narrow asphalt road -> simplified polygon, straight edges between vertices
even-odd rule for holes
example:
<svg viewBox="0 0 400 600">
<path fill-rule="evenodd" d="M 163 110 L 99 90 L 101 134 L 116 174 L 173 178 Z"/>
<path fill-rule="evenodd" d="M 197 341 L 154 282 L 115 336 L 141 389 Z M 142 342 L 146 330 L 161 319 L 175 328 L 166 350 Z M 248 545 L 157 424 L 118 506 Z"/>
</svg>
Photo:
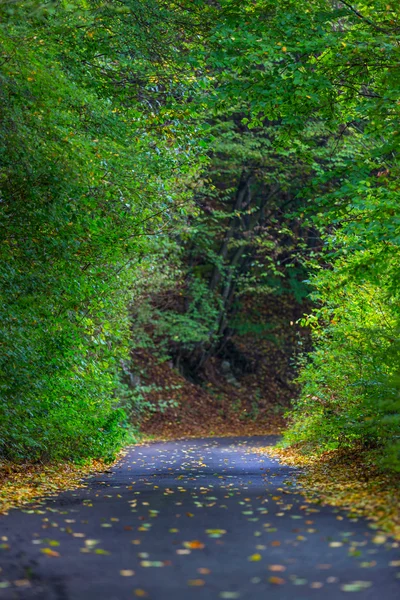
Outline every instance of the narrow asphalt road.
<svg viewBox="0 0 400 600">
<path fill-rule="evenodd" d="M 300 495 L 291 493 L 295 475 L 294 470 L 253 452 L 252 448 L 274 443 L 276 438 L 269 437 L 191 440 L 150 444 L 131 448 L 125 458 L 108 473 L 90 479 L 86 488 L 64 493 L 25 510 L 15 510 L 0 518 L 0 598 L 32 600 L 124 600 L 140 597 L 152 600 L 202 600 L 209 599 L 278 600 L 341 599 L 352 593 L 363 599 L 397 600 L 400 596 L 400 566 L 399 545 L 372 530 L 364 520 L 353 519 L 329 507 L 324 508 L 306 503 Z"/>
</svg>

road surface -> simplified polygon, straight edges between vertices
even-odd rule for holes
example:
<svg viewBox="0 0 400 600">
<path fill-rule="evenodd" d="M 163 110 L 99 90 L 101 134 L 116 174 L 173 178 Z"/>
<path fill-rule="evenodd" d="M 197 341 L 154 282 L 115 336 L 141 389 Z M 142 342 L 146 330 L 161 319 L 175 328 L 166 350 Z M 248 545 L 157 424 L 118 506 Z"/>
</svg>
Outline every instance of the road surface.
<svg viewBox="0 0 400 600">
<path fill-rule="evenodd" d="M 277 438 L 270 437 L 202 439 L 147 444 L 130 448 L 125 458 L 108 472 L 90 479 L 86 488 L 63 493 L 24 510 L 15 510 L 0 518 L 0 598 L 24 600 L 129 600 L 136 598 L 155 600 L 285 600 L 340 599 L 352 594 L 357 598 L 391 600 L 400 598 L 400 564 L 399 545 L 376 532 L 362 519 L 352 519 L 335 509 L 306 503 L 301 495 L 292 493 L 296 470 L 252 451 L 254 447 L 273 444 Z"/>
</svg>

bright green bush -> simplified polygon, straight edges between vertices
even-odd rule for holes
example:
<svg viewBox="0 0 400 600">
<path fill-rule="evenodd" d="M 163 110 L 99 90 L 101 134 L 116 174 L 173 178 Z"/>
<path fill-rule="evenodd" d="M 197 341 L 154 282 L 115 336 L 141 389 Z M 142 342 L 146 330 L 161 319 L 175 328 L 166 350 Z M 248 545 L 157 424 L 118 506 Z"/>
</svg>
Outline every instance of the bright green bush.
<svg viewBox="0 0 400 600">
<path fill-rule="evenodd" d="M 314 351 L 306 361 L 300 378 L 303 393 L 292 414 L 294 422 L 286 437 L 288 443 L 305 441 L 320 449 L 351 445 L 376 448 L 382 465 L 400 470 L 399 444 L 400 422 L 398 333 L 400 325 L 400 221 L 398 209 L 400 52 L 398 41 L 399 6 L 380 0 L 353 3 L 322 0 L 261 0 L 255 3 L 223 0 L 227 20 L 216 25 L 214 36 L 214 56 L 224 68 L 220 102 L 225 107 L 232 96 L 239 97 L 242 89 L 251 115 L 242 120 L 243 127 L 256 128 L 279 124 L 271 152 L 287 154 L 296 165 L 301 158 L 309 167 L 310 179 L 299 186 L 297 197 L 307 200 L 308 209 L 289 210 L 311 227 L 314 248 L 297 247 L 298 253 L 310 271 L 317 309 L 307 321 L 314 327 Z"/>
<path fill-rule="evenodd" d="M 154 56 L 152 47 L 166 22 L 154 10 L 162 6 L 149 0 L 147 14 L 142 3 L 132 2 L 122 7 L 78 2 L 65 6 L 6 3 L 2 8 L 0 82 L 0 222 L 1 232 L 0 255 L 0 455 L 15 459 L 80 458 L 112 455 L 123 439 L 126 419 L 115 393 L 119 384 L 120 361 L 128 355 L 130 334 L 127 308 L 141 257 L 151 250 L 146 234 L 155 232 L 170 216 L 177 198 L 183 202 L 182 187 L 176 184 L 176 171 L 186 172 L 191 160 L 189 150 L 181 151 L 181 139 L 189 143 L 190 135 L 180 134 L 180 128 L 157 130 L 159 115 L 168 103 L 171 117 L 180 100 L 173 105 L 168 86 L 174 87 L 172 51 L 165 47 L 171 69 L 170 81 L 165 78 L 161 96 L 151 90 L 163 59 Z M 137 18 L 147 19 L 148 31 L 144 40 L 141 22 Z M 137 79 L 132 84 L 124 83 L 134 69 Z M 179 83 L 181 98 L 185 92 L 183 74 Z M 127 59 L 129 52 L 141 57 L 134 62 Z"/>
<path fill-rule="evenodd" d="M 292 414 L 293 424 L 286 437 L 288 443 L 305 442 L 321 450 L 357 445 L 362 447 L 378 449 L 378 459 L 385 467 L 400 470 L 400 389 L 398 376 L 400 365 L 399 339 L 400 327 L 400 219 L 396 208 L 397 202 L 396 185 L 394 181 L 381 184 L 378 179 L 374 187 L 365 187 L 359 207 L 353 209 L 352 218 L 327 237 L 327 242 L 336 255 L 328 269 L 317 269 L 312 281 L 315 287 L 314 299 L 322 306 L 305 320 L 313 328 L 315 349 L 303 368 L 300 378 L 303 388 L 300 400 L 296 403 Z"/>
</svg>

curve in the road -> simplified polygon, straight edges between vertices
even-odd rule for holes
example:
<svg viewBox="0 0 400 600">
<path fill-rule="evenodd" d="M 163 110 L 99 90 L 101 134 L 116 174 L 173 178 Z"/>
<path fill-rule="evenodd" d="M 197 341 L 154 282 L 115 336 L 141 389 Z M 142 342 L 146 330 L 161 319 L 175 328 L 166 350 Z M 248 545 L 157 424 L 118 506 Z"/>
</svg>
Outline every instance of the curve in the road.
<svg viewBox="0 0 400 600">
<path fill-rule="evenodd" d="M 86 488 L 62 494 L 24 510 L 15 510 L 0 519 L 0 598 L 20 600 L 124 600 L 141 597 L 151 600 L 217 600 L 221 599 L 260 600 L 334 600 L 347 597 L 349 593 L 366 600 L 397 600 L 400 596 L 399 544 L 372 530 L 364 520 L 350 517 L 330 507 L 319 507 L 305 502 L 301 495 L 292 493 L 295 477 L 294 469 L 251 451 L 255 447 L 274 443 L 277 438 L 271 437 L 207 439 L 148 444 L 131 448 L 124 459 L 108 473 L 90 479 Z"/>
</svg>

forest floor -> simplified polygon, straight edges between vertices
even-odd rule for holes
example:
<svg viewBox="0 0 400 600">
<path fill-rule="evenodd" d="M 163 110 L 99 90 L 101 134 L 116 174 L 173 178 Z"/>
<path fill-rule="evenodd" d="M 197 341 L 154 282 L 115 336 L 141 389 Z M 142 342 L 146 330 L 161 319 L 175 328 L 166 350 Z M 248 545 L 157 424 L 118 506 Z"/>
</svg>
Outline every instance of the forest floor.
<svg viewBox="0 0 400 600">
<path fill-rule="evenodd" d="M 363 517 L 371 521 L 371 527 L 376 527 L 400 542 L 400 479 L 397 473 L 383 472 L 376 465 L 373 454 L 369 454 L 359 449 L 347 450 L 338 450 L 321 453 L 311 453 L 305 454 L 300 446 L 288 448 L 280 448 L 276 446 L 256 449 L 262 454 L 275 457 L 282 463 L 301 468 L 297 478 L 297 489 L 308 501 L 321 505 L 328 505 L 344 509 L 353 517 Z"/>
<path fill-rule="evenodd" d="M 276 443 L 277 437 L 203 439 L 147 443 L 129 448 L 124 458 L 108 471 L 88 480 L 85 487 L 64 493 L 0 517 L 2 540 L 0 547 L 2 570 L 0 574 L 0 599 L 11 600 L 125 600 L 136 598 L 185 600 L 194 596 L 199 600 L 264 600 L 268 597 L 272 600 L 336 600 L 354 592 L 365 600 L 375 600 L 379 596 L 389 600 L 397 600 L 399 592 L 399 543 L 370 528 L 365 520 L 335 508 L 317 506 L 295 493 L 297 468 L 280 464 L 275 458 L 262 454 L 263 449 Z"/>
<path fill-rule="evenodd" d="M 146 402 L 154 406 L 154 412 L 148 411 L 142 424 L 142 431 L 159 439 L 176 439 L 178 435 L 188 437 L 239 435 L 263 435 L 280 433 L 285 426 L 284 414 L 298 393 L 295 377 L 294 358 L 299 350 L 307 350 L 309 343 L 309 330 L 293 326 L 309 307 L 306 303 L 299 303 L 288 295 L 279 297 L 272 295 L 266 299 L 250 297 L 243 300 L 243 309 L 237 318 L 245 324 L 245 329 L 236 331 L 227 344 L 222 355 L 210 357 L 199 371 L 193 370 L 193 365 L 175 357 L 175 363 L 180 363 L 178 369 L 172 360 L 160 359 L 153 350 L 136 348 L 132 354 L 133 373 L 146 391 L 142 392 Z"/>
</svg>

